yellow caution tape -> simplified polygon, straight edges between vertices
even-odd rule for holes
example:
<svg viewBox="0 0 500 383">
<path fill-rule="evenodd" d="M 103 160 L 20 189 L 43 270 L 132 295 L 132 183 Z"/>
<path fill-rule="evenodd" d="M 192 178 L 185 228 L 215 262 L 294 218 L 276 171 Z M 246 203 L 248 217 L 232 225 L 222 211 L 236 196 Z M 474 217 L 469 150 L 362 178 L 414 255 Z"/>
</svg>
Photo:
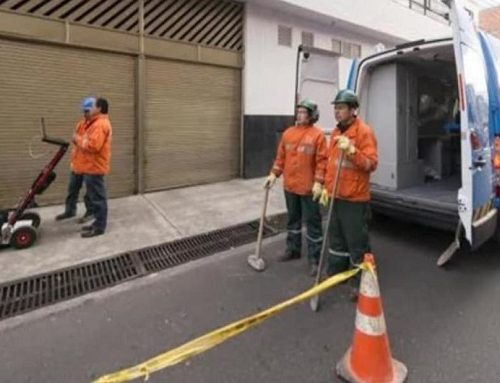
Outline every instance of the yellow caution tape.
<svg viewBox="0 0 500 383">
<path fill-rule="evenodd" d="M 371 264 L 363 263 L 356 268 L 333 276 L 297 296 L 258 313 L 227 325 L 186 343 L 176 348 L 161 354 L 135 366 L 106 375 L 94 381 L 93 383 L 119 383 L 126 382 L 143 377 L 147 381 L 151 373 L 173 366 L 206 351 L 235 336 L 263 322 L 283 310 L 287 308 L 319 294 L 332 287 L 341 283 L 357 274 L 362 270 L 371 270 Z"/>
</svg>

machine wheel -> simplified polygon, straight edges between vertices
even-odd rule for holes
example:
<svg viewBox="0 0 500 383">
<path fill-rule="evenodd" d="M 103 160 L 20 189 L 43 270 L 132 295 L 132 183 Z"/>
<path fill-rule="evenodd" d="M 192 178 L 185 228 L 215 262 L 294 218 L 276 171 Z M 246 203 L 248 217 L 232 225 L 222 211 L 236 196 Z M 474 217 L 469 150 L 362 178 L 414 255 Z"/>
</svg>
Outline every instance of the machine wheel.
<svg viewBox="0 0 500 383">
<path fill-rule="evenodd" d="M 40 215 L 34 212 L 27 212 L 23 214 L 22 214 L 19 220 L 31 220 L 32 222 L 32 226 L 34 226 L 36 228 L 40 227 L 41 219 Z"/>
<path fill-rule="evenodd" d="M 18 228 L 13 232 L 10 240 L 10 244 L 13 248 L 18 249 L 23 249 L 31 247 L 37 239 L 37 231 L 35 227 L 31 226 L 23 226 Z"/>
</svg>

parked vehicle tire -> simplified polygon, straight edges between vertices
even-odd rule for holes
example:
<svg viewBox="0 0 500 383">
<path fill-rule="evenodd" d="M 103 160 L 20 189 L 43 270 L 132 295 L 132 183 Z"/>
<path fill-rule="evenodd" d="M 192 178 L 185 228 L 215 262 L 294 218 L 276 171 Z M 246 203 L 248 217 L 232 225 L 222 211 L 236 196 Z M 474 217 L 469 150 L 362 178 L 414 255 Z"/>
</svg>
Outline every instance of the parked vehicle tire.
<svg viewBox="0 0 500 383">
<path fill-rule="evenodd" d="M 493 240 L 498 244 L 500 244 L 500 214 L 498 214 L 497 223 L 497 228 L 495 233 L 493 237 Z"/>
</svg>

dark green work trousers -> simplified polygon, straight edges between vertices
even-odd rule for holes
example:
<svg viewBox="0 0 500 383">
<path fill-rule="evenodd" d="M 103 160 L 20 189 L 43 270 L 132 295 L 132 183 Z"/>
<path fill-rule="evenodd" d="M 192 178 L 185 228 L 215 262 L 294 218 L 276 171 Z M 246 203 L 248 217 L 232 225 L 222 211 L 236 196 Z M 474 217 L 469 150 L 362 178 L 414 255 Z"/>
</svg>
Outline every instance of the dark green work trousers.
<svg viewBox="0 0 500 383">
<path fill-rule="evenodd" d="M 370 248 L 368 230 L 368 223 L 370 212 L 368 202 L 353 202 L 339 199 L 335 199 L 333 215 L 328 234 L 329 246 L 328 250 L 329 255 L 327 271 L 328 275 L 333 275 L 350 269 L 361 263 L 365 254 L 371 252 Z M 353 281 L 353 285 L 359 286 L 359 273 Z"/>
<path fill-rule="evenodd" d="M 318 264 L 319 260 L 322 242 L 322 222 L 319 204 L 313 200 L 311 195 L 304 196 L 285 191 L 286 202 L 288 215 L 287 230 L 287 251 L 297 253 L 301 253 L 302 243 L 302 219 L 304 219 L 306 226 L 306 234 L 308 253 L 308 258 L 310 263 Z"/>
</svg>

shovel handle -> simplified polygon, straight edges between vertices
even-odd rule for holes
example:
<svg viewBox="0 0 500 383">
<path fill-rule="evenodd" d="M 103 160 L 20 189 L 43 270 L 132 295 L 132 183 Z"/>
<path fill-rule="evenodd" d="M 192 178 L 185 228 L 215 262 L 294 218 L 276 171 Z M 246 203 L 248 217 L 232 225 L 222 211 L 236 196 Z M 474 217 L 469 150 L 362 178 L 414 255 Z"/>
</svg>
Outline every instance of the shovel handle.
<svg viewBox="0 0 500 383">
<path fill-rule="evenodd" d="M 258 233 L 256 248 L 256 257 L 260 259 L 260 255 L 262 242 L 264 223 L 266 215 L 270 188 L 269 187 L 265 187 L 264 203 L 263 204 L 260 220 L 259 226 Z"/>
<path fill-rule="evenodd" d="M 327 241 L 328 237 L 328 233 L 331 223 L 335 201 L 336 196 L 337 194 L 340 177 L 340 174 L 345 155 L 344 151 L 341 151 L 337 165 L 334 184 L 333 186 L 332 195 L 329 206 L 326 226 L 325 228 L 324 237 L 321 250 L 319 263 L 318 268 L 318 272 L 316 276 L 315 282 L 315 286 L 319 284 L 321 278 L 321 274 L 323 266 L 326 256 Z"/>
</svg>

